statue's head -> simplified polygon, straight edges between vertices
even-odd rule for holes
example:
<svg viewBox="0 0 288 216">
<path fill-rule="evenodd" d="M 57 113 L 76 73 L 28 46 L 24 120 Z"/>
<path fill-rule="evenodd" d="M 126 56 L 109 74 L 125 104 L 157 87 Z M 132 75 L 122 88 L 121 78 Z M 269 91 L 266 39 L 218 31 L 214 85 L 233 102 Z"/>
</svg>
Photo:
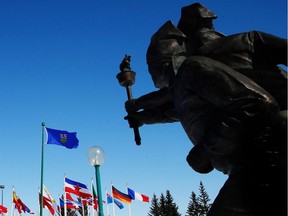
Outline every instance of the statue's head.
<svg viewBox="0 0 288 216">
<path fill-rule="evenodd" d="M 181 17 L 178 23 L 177 28 L 181 30 L 186 36 L 191 37 L 200 30 L 204 28 L 209 29 L 214 29 L 213 22 L 213 20 L 217 18 L 217 15 L 216 15 L 211 11 L 207 8 L 199 3 L 195 3 L 188 6 L 183 7 L 181 10 Z"/>
<path fill-rule="evenodd" d="M 174 77 L 177 69 L 179 68 L 180 61 L 176 60 L 182 56 L 186 56 L 186 51 L 185 42 L 186 36 L 178 29 L 173 25 L 171 21 L 168 21 L 152 36 L 150 44 L 147 51 L 146 58 L 148 66 L 149 73 L 151 74 L 155 87 L 158 88 L 169 87 L 172 77 Z"/>
</svg>

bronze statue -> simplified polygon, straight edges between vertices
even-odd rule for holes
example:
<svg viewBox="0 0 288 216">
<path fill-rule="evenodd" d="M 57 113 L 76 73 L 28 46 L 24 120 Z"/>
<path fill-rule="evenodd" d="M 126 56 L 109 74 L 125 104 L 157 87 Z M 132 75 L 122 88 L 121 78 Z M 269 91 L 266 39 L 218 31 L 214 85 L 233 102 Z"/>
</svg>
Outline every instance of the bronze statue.
<svg viewBox="0 0 288 216">
<path fill-rule="evenodd" d="M 133 100 L 132 90 L 131 86 L 135 83 L 135 78 L 136 74 L 135 72 L 131 70 L 130 61 L 131 63 L 131 56 L 129 55 L 125 55 L 125 56 L 121 63 L 119 67 L 120 71 L 117 75 L 116 78 L 117 78 L 120 85 L 126 88 L 126 91 L 129 102 Z M 134 138 L 135 142 L 137 145 L 141 145 L 141 139 L 139 131 L 139 124 L 136 124 L 134 123 L 135 121 L 132 122 L 128 119 L 129 124 L 132 129 L 133 127 L 134 134 Z M 131 111 L 130 114 L 132 113 Z"/>
<path fill-rule="evenodd" d="M 131 71 L 131 67 L 130 64 L 131 60 L 131 56 L 126 54 L 125 55 L 125 56 L 121 63 L 120 62 L 120 67 L 119 65 L 120 72 L 122 72 Z"/>
<path fill-rule="evenodd" d="M 282 64 L 287 66 L 287 40 L 262 32 L 254 31 L 226 36 L 214 30 L 213 21 L 217 16 L 201 4 L 197 3 L 182 8 L 180 20 L 177 27 L 169 20 L 152 36 L 147 52 L 147 59 L 148 69 L 156 88 L 161 89 L 136 99 L 129 100 L 124 104 L 128 113 L 127 119 L 135 125 L 162 123 L 180 121 L 193 146 L 187 157 L 188 164 L 196 171 L 200 173 L 208 173 L 214 169 L 218 170 L 229 176 L 209 211 L 208 216 L 240 216 L 287 215 L 287 73 L 277 65 Z"/>
</svg>

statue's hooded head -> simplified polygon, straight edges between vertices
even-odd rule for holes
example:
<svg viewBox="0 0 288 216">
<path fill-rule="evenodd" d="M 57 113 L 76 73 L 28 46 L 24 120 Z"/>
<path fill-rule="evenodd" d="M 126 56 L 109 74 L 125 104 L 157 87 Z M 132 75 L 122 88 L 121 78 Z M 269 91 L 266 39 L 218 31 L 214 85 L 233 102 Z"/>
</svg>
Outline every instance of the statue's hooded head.
<svg viewBox="0 0 288 216">
<path fill-rule="evenodd" d="M 211 11 L 207 8 L 199 3 L 195 3 L 188 6 L 183 7 L 181 10 L 181 17 L 177 26 L 177 28 L 181 30 L 186 36 L 191 37 L 200 30 L 204 28 L 214 30 L 213 21 L 213 20 L 217 18 L 217 15 L 216 15 Z"/>
<path fill-rule="evenodd" d="M 171 21 L 168 21 L 152 36 L 150 44 L 147 51 L 146 58 L 148 66 L 149 73 L 151 74 L 154 84 L 156 88 L 162 88 L 170 86 L 172 77 L 174 77 L 180 65 L 180 61 L 181 57 L 186 56 L 186 51 L 185 42 L 186 36 L 178 29 L 173 25 Z"/>
</svg>

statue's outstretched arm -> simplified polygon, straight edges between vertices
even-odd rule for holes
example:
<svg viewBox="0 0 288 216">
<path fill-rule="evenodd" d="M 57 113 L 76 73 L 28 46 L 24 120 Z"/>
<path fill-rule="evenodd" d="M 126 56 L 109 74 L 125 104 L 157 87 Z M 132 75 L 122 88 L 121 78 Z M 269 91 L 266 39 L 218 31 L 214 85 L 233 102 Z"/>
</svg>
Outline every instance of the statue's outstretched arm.
<svg viewBox="0 0 288 216">
<path fill-rule="evenodd" d="M 125 108 L 128 113 L 133 112 L 140 110 L 149 109 L 162 106 L 164 104 L 172 100 L 169 88 L 164 88 L 157 91 L 154 91 L 144 95 L 136 99 L 126 101 L 125 106 Z"/>
</svg>

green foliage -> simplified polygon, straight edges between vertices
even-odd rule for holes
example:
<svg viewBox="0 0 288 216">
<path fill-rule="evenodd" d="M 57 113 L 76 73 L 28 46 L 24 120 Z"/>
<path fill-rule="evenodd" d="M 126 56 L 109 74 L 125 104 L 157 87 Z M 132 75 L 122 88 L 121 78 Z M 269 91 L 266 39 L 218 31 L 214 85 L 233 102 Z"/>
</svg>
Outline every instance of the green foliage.
<svg viewBox="0 0 288 216">
<path fill-rule="evenodd" d="M 194 192 L 191 193 L 190 200 L 188 204 L 188 207 L 186 212 L 186 216 L 206 216 L 211 205 L 209 202 L 210 200 L 208 195 L 202 182 L 200 180 L 199 190 L 199 194 L 198 198 Z"/>
<path fill-rule="evenodd" d="M 153 197 L 151 201 L 151 205 L 150 210 L 148 214 L 148 216 L 161 216 L 160 207 L 158 200 L 158 199 L 154 193 L 153 196 Z"/>
<path fill-rule="evenodd" d="M 178 207 L 174 201 L 172 196 L 169 190 L 166 191 L 165 204 L 165 214 L 163 215 L 168 216 L 181 216 L 181 215 L 178 211 Z"/>
<path fill-rule="evenodd" d="M 199 210 L 199 214 L 200 212 L 199 216 L 203 216 L 207 215 L 210 205 L 209 202 L 210 200 L 208 195 L 202 182 L 200 180 L 200 184 L 199 189 L 200 195 L 198 196 Z"/>
<path fill-rule="evenodd" d="M 178 211 L 178 207 L 174 201 L 174 200 L 169 190 L 168 191 L 167 189 L 165 197 L 163 193 L 161 193 L 159 200 L 154 193 L 151 201 L 151 205 L 150 210 L 148 214 L 148 216 L 181 216 L 181 215 Z M 202 182 L 200 180 L 199 191 L 199 196 L 197 197 L 196 193 L 192 191 L 185 216 L 206 216 L 211 205 L 209 197 Z"/>
<path fill-rule="evenodd" d="M 154 193 L 151 203 L 150 212 L 149 210 L 148 216 L 181 216 L 181 215 L 178 211 L 178 207 L 174 201 L 172 196 L 169 190 L 166 191 L 166 197 L 162 192 L 158 201 L 158 199 Z"/>
<path fill-rule="evenodd" d="M 195 193 L 192 191 L 190 198 L 190 200 L 188 204 L 188 207 L 186 213 L 188 214 L 185 216 L 198 216 L 199 214 L 199 204 Z"/>
</svg>

